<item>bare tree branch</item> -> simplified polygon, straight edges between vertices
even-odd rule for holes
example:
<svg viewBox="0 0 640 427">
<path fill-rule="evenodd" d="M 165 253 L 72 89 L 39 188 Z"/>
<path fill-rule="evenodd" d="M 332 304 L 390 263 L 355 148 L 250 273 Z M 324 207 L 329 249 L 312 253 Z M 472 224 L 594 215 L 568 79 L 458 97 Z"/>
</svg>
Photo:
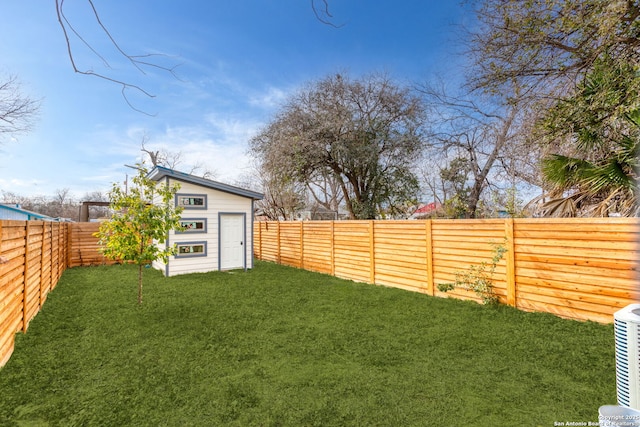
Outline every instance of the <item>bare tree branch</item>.
<svg viewBox="0 0 640 427">
<path fill-rule="evenodd" d="M 31 128 L 39 110 L 40 105 L 40 101 L 32 99 L 22 94 L 20 90 L 20 84 L 15 76 L 10 76 L 4 81 L 0 81 L 0 138 L 3 134 L 12 135 L 28 132 Z"/>
<path fill-rule="evenodd" d="M 155 151 L 150 150 L 145 148 L 145 144 L 149 139 L 148 135 L 145 133 L 143 136 L 141 143 L 141 151 L 147 154 L 150 158 L 151 162 L 154 167 L 160 165 L 162 166 L 165 160 L 161 157 L 161 153 L 159 150 Z"/>
<path fill-rule="evenodd" d="M 149 98 L 155 98 L 155 95 L 140 86 L 102 73 L 96 72 L 90 69 L 82 69 L 78 67 L 75 59 L 70 36 L 70 32 L 74 35 L 93 53 L 100 59 L 107 68 L 111 68 L 109 62 L 77 31 L 68 19 L 64 11 L 64 4 L 65 0 L 55 0 L 58 21 L 64 35 L 67 48 L 67 52 L 74 72 L 84 75 L 96 77 L 121 86 L 121 92 L 124 99 L 128 106 L 136 111 L 150 116 L 154 115 L 135 107 L 127 95 L 127 90 L 131 89 Z M 149 67 L 167 72 L 177 79 L 178 77 L 175 71 L 177 66 L 168 67 L 154 62 L 142 59 L 154 57 L 165 56 L 156 54 L 132 55 L 123 50 L 106 26 L 104 25 L 96 8 L 92 0 L 86 0 L 90 6 L 95 20 L 103 32 L 108 38 L 116 50 L 134 67 L 142 74 L 147 75 L 143 67 Z"/>
<path fill-rule="evenodd" d="M 129 107 L 136 111 L 150 116 L 154 115 L 135 107 L 127 95 L 127 90 L 132 90 L 148 98 L 155 98 L 155 95 L 146 90 L 142 86 L 89 69 L 83 69 L 77 65 L 71 38 L 71 34 L 75 37 L 100 59 L 106 68 L 112 68 L 108 60 L 93 47 L 74 26 L 67 17 L 64 10 L 65 0 L 55 0 L 57 18 L 65 39 L 69 59 L 75 73 L 98 78 L 121 86 L 121 91 L 123 98 Z M 161 57 L 167 55 L 156 54 L 132 55 L 124 50 L 113 36 L 108 28 L 103 22 L 93 0 L 86 0 L 91 9 L 94 20 L 115 49 L 123 57 L 136 69 L 142 74 L 146 75 L 145 68 L 149 67 L 169 73 L 175 78 L 180 80 L 175 71 L 178 65 L 169 67 L 147 59 L 154 57 Z M 311 6 L 315 16 L 322 23 L 337 28 L 342 27 L 332 22 L 333 16 L 330 12 L 328 0 L 311 0 Z"/>
<path fill-rule="evenodd" d="M 329 11 L 329 7 L 328 0 L 311 0 L 311 6 L 314 13 L 317 19 L 324 24 L 337 28 L 344 26 L 342 25 L 337 25 L 332 22 L 333 16 Z M 321 3 L 321 7 L 319 9 L 316 3 Z"/>
</svg>

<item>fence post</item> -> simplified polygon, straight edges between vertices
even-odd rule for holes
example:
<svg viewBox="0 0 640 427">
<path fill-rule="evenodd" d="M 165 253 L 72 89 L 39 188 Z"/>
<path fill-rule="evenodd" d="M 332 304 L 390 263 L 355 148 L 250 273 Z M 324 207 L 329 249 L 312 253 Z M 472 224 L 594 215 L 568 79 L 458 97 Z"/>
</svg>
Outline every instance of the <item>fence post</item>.
<svg viewBox="0 0 640 427">
<path fill-rule="evenodd" d="M 22 330 L 25 334 L 28 328 L 27 309 L 27 302 L 28 296 L 27 281 L 29 270 L 28 262 L 29 256 L 29 243 L 30 225 L 30 221 L 26 220 L 25 223 L 25 251 L 24 258 L 23 281 L 23 287 L 22 291 L 23 297 L 22 311 L 23 319 L 23 326 Z"/>
<path fill-rule="evenodd" d="M 52 288 L 53 290 L 54 284 L 54 278 L 53 274 L 54 270 L 53 259 L 54 244 L 53 237 L 53 223 L 50 223 L 49 233 L 50 247 L 50 271 L 48 288 L 48 292 L 50 292 Z"/>
<path fill-rule="evenodd" d="M 44 277 L 44 270 L 45 248 L 45 244 L 46 224 L 47 223 L 43 222 L 42 227 L 43 227 L 42 234 L 41 248 L 40 271 L 39 296 L 39 309 L 42 308 L 43 302 L 43 286 L 45 278 Z"/>
<path fill-rule="evenodd" d="M 427 287 L 427 293 L 432 296 L 436 295 L 435 294 L 434 278 L 433 265 L 433 250 L 432 227 L 432 219 L 427 219 L 425 223 L 425 230 L 426 234 L 425 238 L 426 242 L 426 247 Z"/>
<path fill-rule="evenodd" d="M 67 240 L 67 245 L 65 245 L 66 250 L 65 257 L 65 262 L 66 266 L 71 266 L 72 248 L 72 243 L 71 245 L 72 240 L 70 235 L 72 231 L 71 232 L 71 227 L 67 226 L 65 232 L 64 240 Z"/>
<path fill-rule="evenodd" d="M 514 227 L 514 218 L 508 218 L 505 222 L 505 229 L 507 250 L 506 255 L 506 288 L 507 294 L 506 296 L 508 305 L 515 307 L 517 306 L 516 295 L 515 270 L 515 260 Z"/>
<path fill-rule="evenodd" d="M 277 243 L 277 249 L 276 260 L 278 264 L 281 264 L 281 244 L 280 227 L 280 223 L 279 219 L 276 223 Z"/>
<path fill-rule="evenodd" d="M 55 248 L 57 256 L 56 259 L 55 280 L 52 272 L 52 278 L 51 289 L 53 289 L 57 283 L 57 281 L 60 276 L 60 266 L 62 262 L 61 257 L 61 249 L 60 251 L 61 246 L 60 242 L 61 230 L 61 223 L 56 224 L 56 244 Z M 53 241 L 54 243 L 53 236 L 53 227 L 52 230 L 52 257 L 53 255 Z M 53 264 L 52 267 L 53 270 Z"/>
<path fill-rule="evenodd" d="M 3 234 L 3 222 L 4 221 L 0 220 L 0 256 L 2 256 L 2 252 Z M 1 267 L 5 264 L 2 262 L 0 262 L 0 276 L 3 272 Z M 2 365 L 0 362 L 0 366 L 2 366 Z M 1 358 L 0 361 L 1 362 Z"/>
<path fill-rule="evenodd" d="M 258 222 L 258 239 L 259 243 L 258 248 L 258 257 L 261 261 L 263 259 L 262 256 L 262 222 Z"/>
<path fill-rule="evenodd" d="M 72 267 L 71 262 L 71 253 L 73 240 L 72 237 L 73 228 L 71 224 L 65 223 L 61 230 L 58 230 L 58 243 L 60 250 L 58 256 L 62 265 L 60 270 L 63 271 L 70 267 Z"/>
<path fill-rule="evenodd" d="M 330 248 L 331 254 L 330 258 L 331 266 L 331 275 L 335 277 L 335 247 L 334 240 L 335 228 L 334 226 L 335 222 L 333 219 L 330 224 Z"/>
<path fill-rule="evenodd" d="M 375 236 L 375 224 L 373 220 L 369 220 L 369 246 L 370 268 L 370 283 L 375 284 L 375 240 L 374 242 Z"/>
<path fill-rule="evenodd" d="M 298 251 L 300 252 L 298 255 L 298 263 L 300 267 L 300 268 L 304 268 L 304 242 L 302 239 L 302 222 L 304 221 L 299 221 L 298 228 Z"/>
</svg>

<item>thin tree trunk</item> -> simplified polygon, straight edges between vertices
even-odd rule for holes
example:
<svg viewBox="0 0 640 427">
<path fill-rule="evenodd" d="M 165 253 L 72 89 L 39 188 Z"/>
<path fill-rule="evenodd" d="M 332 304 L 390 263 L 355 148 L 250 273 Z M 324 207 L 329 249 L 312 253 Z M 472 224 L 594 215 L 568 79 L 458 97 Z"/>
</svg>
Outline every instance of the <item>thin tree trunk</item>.
<svg viewBox="0 0 640 427">
<path fill-rule="evenodd" d="M 142 282 L 143 272 L 143 268 L 142 264 L 139 264 L 138 279 L 138 304 L 141 305 L 142 303 Z"/>
</svg>

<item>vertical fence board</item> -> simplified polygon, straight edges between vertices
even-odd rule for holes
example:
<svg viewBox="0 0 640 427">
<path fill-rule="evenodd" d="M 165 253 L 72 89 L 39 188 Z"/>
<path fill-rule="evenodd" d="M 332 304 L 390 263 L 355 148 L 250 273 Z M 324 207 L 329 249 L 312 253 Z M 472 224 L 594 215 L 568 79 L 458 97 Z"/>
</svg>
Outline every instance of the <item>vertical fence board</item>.
<svg viewBox="0 0 640 427">
<path fill-rule="evenodd" d="M 257 233 L 257 242 L 254 242 L 254 248 L 257 248 L 257 252 L 259 260 L 260 259 L 262 259 L 262 231 L 263 227 L 262 226 L 263 222 L 259 222 L 258 224 Z"/>
</svg>

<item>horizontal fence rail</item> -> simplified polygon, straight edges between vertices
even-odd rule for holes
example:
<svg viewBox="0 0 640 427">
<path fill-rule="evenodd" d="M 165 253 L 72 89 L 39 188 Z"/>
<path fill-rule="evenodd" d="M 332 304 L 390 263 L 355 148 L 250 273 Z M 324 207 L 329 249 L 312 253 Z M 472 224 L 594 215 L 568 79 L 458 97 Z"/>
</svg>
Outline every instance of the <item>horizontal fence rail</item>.
<svg viewBox="0 0 640 427">
<path fill-rule="evenodd" d="M 99 250 L 100 246 L 97 238 L 94 234 L 98 232 L 100 224 L 93 222 L 81 222 L 77 223 L 71 223 L 69 229 L 69 244 L 67 254 L 69 267 L 114 264 L 117 262 L 103 256 Z"/>
<path fill-rule="evenodd" d="M 15 333 L 19 331 L 26 332 L 29 324 L 42 307 L 50 291 L 54 289 L 65 269 L 71 267 L 110 263 L 98 251 L 98 239 L 92 234 L 98 231 L 99 223 L 66 223 L 35 221 L 14 221 L 0 220 L 0 256 L 4 262 L 0 262 L 0 368 L 8 361 L 13 351 Z"/>
<path fill-rule="evenodd" d="M 637 218 L 595 218 L 535 219 L 432 220 L 420 221 L 328 221 L 257 222 L 254 229 L 254 254 L 259 259 L 324 273 L 355 281 L 391 286 L 441 297 L 481 300 L 474 292 L 458 289 L 445 293 L 438 290 L 438 284 L 455 282 L 456 274 L 491 262 L 496 244 L 507 249 L 492 275 L 494 290 L 501 302 L 526 311 L 544 311 L 566 318 L 610 323 L 614 312 L 638 300 L 638 286 L 640 222 Z"/>
</svg>

